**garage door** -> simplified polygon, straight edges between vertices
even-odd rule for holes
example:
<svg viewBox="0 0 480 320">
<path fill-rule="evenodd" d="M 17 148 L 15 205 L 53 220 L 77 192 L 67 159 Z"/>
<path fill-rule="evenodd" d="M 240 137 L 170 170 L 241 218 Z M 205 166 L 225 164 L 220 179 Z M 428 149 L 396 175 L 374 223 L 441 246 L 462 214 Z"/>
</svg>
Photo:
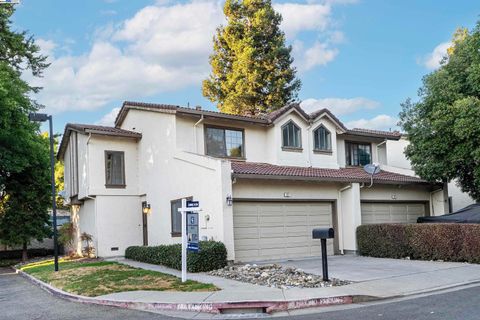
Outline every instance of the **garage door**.
<svg viewBox="0 0 480 320">
<path fill-rule="evenodd" d="M 235 260 L 240 261 L 248 261 L 316 256 L 321 255 L 320 240 L 312 240 L 312 229 L 316 227 L 332 227 L 332 203 L 266 202 L 235 202 L 233 207 Z M 328 253 L 333 255 L 333 240 L 328 240 Z"/>
<path fill-rule="evenodd" d="M 415 223 L 418 217 L 426 215 L 426 203 L 383 203 L 367 202 L 361 204 L 362 224 L 391 223 Z"/>
</svg>

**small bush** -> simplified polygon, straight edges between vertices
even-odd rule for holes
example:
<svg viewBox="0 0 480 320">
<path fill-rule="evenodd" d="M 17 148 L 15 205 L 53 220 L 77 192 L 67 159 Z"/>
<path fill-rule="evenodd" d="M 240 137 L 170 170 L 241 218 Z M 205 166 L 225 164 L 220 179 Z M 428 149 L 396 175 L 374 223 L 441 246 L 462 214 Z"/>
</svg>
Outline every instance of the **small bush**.
<svg viewBox="0 0 480 320">
<path fill-rule="evenodd" d="M 358 247 L 360 255 L 387 258 L 402 258 L 409 257 L 413 259 L 426 260 L 437 260 L 463 262 L 480 263 L 480 225 L 476 224 L 451 224 L 432 223 L 428 224 L 384 224 L 364 225 L 357 227 L 357 237 Z"/>
<path fill-rule="evenodd" d="M 173 245 L 164 245 L 148 247 L 142 246 L 134 246 L 126 248 L 125 256 L 126 258 L 142 262 L 161 265 L 179 270 L 181 270 L 181 244 L 175 244 Z M 187 257 L 187 268 L 189 272 L 205 272 L 225 267 L 227 264 L 227 251 L 225 246 L 223 243 L 214 241 L 200 241 L 200 250 L 198 253 L 188 252 Z"/>
</svg>

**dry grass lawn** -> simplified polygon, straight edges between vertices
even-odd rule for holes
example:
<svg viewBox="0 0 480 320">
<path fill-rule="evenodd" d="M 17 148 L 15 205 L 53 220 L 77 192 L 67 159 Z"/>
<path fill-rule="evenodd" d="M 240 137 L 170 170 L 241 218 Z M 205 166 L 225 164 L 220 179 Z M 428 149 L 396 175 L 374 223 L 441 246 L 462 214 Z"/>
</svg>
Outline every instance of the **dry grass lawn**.
<svg viewBox="0 0 480 320">
<path fill-rule="evenodd" d="M 214 285 L 201 283 L 189 280 L 183 284 L 179 278 L 174 276 L 158 272 L 139 269 L 115 262 L 99 261 L 60 261 L 59 271 L 54 273 L 53 260 L 48 260 L 22 266 L 21 270 L 39 279 L 67 292 L 90 297 L 98 296 L 117 292 L 141 290 L 170 291 L 183 291 L 187 292 L 198 291 L 214 291 L 218 290 Z"/>
</svg>

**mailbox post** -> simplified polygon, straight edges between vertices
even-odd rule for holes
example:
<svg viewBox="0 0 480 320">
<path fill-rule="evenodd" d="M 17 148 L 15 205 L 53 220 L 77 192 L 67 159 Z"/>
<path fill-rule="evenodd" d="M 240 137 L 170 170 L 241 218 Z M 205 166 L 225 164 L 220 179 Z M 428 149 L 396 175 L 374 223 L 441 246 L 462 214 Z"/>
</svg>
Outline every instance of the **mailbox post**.
<svg viewBox="0 0 480 320">
<path fill-rule="evenodd" d="M 312 238 L 315 239 L 320 239 L 321 241 L 322 262 L 323 280 L 324 281 L 329 281 L 328 272 L 327 252 L 327 248 L 326 243 L 327 239 L 331 239 L 334 238 L 334 229 L 332 228 L 315 228 L 312 232 Z"/>
</svg>

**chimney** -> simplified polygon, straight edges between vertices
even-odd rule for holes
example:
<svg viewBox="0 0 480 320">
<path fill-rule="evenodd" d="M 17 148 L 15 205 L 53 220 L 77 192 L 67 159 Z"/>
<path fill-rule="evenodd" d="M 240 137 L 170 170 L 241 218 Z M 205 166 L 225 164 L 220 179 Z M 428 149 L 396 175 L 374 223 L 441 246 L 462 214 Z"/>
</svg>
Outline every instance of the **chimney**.
<svg viewBox="0 0 480 320">
<path fill-rule="evenodd" d="M 202 110 L 202 107 L 198 105 L 196 107 L 195 105 L 195 110 L 200 111 Z"/>
</svg>

